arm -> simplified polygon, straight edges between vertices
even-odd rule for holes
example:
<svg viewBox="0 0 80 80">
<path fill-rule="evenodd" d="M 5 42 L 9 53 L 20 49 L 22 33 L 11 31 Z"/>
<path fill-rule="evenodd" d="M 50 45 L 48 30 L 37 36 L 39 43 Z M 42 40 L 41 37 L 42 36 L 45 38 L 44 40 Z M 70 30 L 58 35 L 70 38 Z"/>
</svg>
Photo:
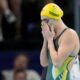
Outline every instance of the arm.
<svg viewBox="0 0 80 80">
<path fill-rule="evenodd" d="M 71 55 L 71 54 L 73 51 L 74 49 L 76 53 L 75 56 L 78 52 L 79 48 L 79 40 L 77 35 L 75 31 L 71 30 L 68 30 L 64 35 L 63 33 L 62 37 L 59 42 L 59 46 L 58 51 L 56 51 L 54 46 L 53 39 L 55 36 L 54 32 L 52 33 L 49 29 L 48 25 L 46 23 L 46 27 L 45 25 L 43 32 L 45 33 L 45 36 L 48 42 L 48 49 L 49 49 L 52 62 L 56 67 L 60 67 L 62 65 L 69 55 Z"/>
<path fill-rule="evenodd" d="M 42 27 L 42 34 L 44 39 L 43 44 L 40 55 L 40 62 L 43 67 L 47 67 L 48 65 L 47 52 L 48 47 L 47 46 L 47 40 L 45 36 L 45 33 L 43 32 L 45 29 L 46 24 L 44 22 L 40 23 L 42 24 L 41 29 Z"/>
<path fill-rule="evenodd" d="M 48 66 L 47 55 L 47 40 L 44 39 L 43 45 L 41 50 L 40 57 L 40 64 L 44 67 Z"/>
<path fill-rule="evenodd" d="M 48 46 L 50 51 L 50 56 L 51 56 L 52 62 L 56 67 L 60 67 L 64 62 L 67 58 L 73 51 L 75 49 L 75 45 L 76 45 L 76 37 L 75 36 L 76 36 L 74 33 L 71 33 L 71 35 L 66 34 L 63 36 L 63 39 L 61 41 L 59 45 L 58 51 L 56 51 L 53 42 L 51 39 L 50 40 L 48 40 Z M 67 37 L 65 37 L 66 35 Z M 71 36 L 72 35 L 72 36 Z"/>
</svg>

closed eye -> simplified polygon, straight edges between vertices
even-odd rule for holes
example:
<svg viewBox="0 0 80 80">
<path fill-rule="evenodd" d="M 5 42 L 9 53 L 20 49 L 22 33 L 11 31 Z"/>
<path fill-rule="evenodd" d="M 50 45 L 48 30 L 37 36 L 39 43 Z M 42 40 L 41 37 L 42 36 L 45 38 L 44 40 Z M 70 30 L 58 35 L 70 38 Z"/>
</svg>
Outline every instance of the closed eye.
<svg viewBox="0 0 80 80">
<path fill-rule="evenodd" d="M 44 19 L 41 21 L 45 21 L 47 24 L 49 21 L 49 19 Z"/>
</svg>

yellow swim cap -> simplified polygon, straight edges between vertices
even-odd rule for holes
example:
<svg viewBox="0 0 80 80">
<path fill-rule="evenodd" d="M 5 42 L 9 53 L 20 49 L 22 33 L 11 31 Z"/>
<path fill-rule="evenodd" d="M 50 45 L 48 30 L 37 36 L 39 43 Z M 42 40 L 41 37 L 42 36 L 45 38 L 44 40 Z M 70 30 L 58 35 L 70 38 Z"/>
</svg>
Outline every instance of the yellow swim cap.
<svg viewBox="0 0 80 80">
<path fill-rule="evenodd" d="M 45 5 L 42 10 L 41 12 L 41 16 L 43 16 L 55 19 L 60 20 L 61 20 L 62 16 L 63 16 L 63 12 L 61 8 L 57 5 L 53 3 L 48 3 L 50 4 Z"/>
</svg>

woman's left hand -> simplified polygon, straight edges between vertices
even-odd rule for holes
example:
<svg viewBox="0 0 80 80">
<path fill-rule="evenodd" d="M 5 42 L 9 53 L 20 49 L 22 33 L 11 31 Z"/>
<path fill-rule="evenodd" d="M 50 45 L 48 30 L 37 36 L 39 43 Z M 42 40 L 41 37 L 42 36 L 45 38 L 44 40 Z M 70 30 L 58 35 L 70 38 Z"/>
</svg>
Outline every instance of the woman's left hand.
<svg viewBox="0 0 80 80">
<path fill-rule="evenodd" d="M 42 30 L 45 34 L 46 39 L 49 41 L 49 40 L 53 40 L 54 36 L 54 35 L 50 30 L 48 24 L 45 22 Z"/>
</svg>

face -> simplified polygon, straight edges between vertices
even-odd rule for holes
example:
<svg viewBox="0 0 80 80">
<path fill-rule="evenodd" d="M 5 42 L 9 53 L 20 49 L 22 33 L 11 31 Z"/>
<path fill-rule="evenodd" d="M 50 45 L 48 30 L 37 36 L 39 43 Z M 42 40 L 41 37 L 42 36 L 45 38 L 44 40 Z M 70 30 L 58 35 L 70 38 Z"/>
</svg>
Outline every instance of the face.
<svg viewBox="0 0 80 80">
<path fill-rule="evenodd" d="M 26 80 L 26 78 L 25 73 L 21 72 L 19 74 L 18 72 L 15 76 L 15 80 Z"/>
<path fill-rule="evenodd" d="M 47 23 L 47 25 L 48 25 L 51 32 L 54 33 L 54 29 L 55 21 L 54 20 L 47 17 L 41 17 L 41 24 L 43 24 L 43 22 Z"/>
<path fill-rule="evenodd" d="M 21 56 L 21 55 L 17 57 L 14 62 L 14 67 L 17 69 L 25 69 L 27 67 L 28 63 L 28 61 L 26 57 L 25 56 Z"/>
</svg>

